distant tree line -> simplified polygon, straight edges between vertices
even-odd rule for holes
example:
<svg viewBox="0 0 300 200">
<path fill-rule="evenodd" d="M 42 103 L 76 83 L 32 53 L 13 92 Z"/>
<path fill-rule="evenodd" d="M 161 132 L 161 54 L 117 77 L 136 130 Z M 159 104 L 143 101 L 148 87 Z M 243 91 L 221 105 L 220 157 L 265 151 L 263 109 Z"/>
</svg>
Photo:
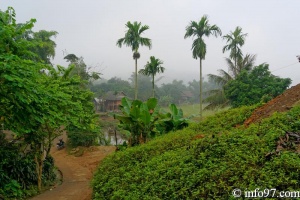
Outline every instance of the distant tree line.
<svg viewBox="0 0 300 200">
<path fill-rule="evenodd" d="M 199 102 L 199 81 L 194 80 L 187 83 L 187 84 L 180 80 L 175 79 L 170 83 L 154 84 L 155 92 L 155 98 L 158 98 L 160 105 L 166 106 L 171 103 L 180 104 L 186 103 L 190 104 L 194 104 Z M 134 73 L 128 80 L 124 80 L 118 77 L 113 77 L 107 80 L 102 79 L 101 81 L 97 81 L 93 83 L 90 87 L 91 91 L 95 93 L 95 97 L 103 96 L 109 91 L 123 91 L 128 98 L 134 99 Z M 142 74 L 138 74 L 138 89 L 139 99 L 144 101 L 153 96 L 152 83 L 151 77 L 146 76 Z M 209 80 L 203 82 L 204 91 L 209 91 L 218 88 L 217 84 Z M 204 94 L 205 99 L 208 95 Z"/>
</svg>

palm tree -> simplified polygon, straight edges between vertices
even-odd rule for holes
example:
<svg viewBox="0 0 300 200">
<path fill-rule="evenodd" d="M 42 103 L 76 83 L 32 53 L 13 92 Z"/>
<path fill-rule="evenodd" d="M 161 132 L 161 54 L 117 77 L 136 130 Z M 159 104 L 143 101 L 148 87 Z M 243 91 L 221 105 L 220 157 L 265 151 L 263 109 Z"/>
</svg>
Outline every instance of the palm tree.
<svg viewBox="0 0 300 200">
<path fill-rule="evenodd" d="M 154 82 L 154 78 L 157 73 L 163 73 L 165 69 L 165 68 L 161 66 L 163 63 L 164 62 L 153 56 L 150 57 L 150 62 L 148 61 L 144 69 L 139 70 L 139 73 L 147 76 L 151 76 L 152 78 L 152 96 L 155 97 L 155 91 Z"/>
<path fill-rule="evenodd" d="M 244 45 L 245 41 L 245 36 L 246 38 L 247 34 L 242 34 L 242 28 L 240 27 L 235 27 L 237 28 L 233 31 L 235 32 L 229 32 L 231 33 L 224 36 L 223 35 L 223 39 L 226 39 L 227 45 L 226 44 L 223 48 L 223 53 L 226 51 L 230 51 L 230 53 L 229 57 L 234 60 L 234 65 L 235 69 L 237 67 L 237 63 L 240 58 L 242 58 L 243 55 L 241 50 L 240 47 Z M 237 72 L 233 72 L 236 74 L 237 74 Z"/>
<path fill-rule="evenodd" d="M 239 74 L 244 70 L 249 71 L 251 71 L 254 65 L 255 59 L 256 59 L 256 55 L 246 54 L 245 57 L 240 57 L 237 62 L 237 66 L 235 67 L 233 61 L 229 58 L 225 59 L 227 63 L 228 67 L 228 72 L 222 69 L 218 69 L 219 75 L 209 74 L 208 75 L 209 79 L 214 82 L 219 86 L 219 88 L 212 90 L 206 92 L 210 96 L 204 101 L 209 103 L 209 105 L 205 108 L 208 109 L 212 109 L 218 107 L 218 106 L 223 107 L 227 106 L 229 102 L 226 98 L 224 92 L 224 86 L 230 81 L 236 79 Z"/>
<path fill-rule="evenodd" d="M 135 99 L 137 99 L 137 59 L 141 58 L 140 57 L 140 53 L 138 51 L 140 45 L 149 47 L 149 49 L 151 49 L 152 43 L 151 44 L 151 39 L 141 37 L 141 34 L 145 31 L 149 29 L 149 26 L 147 25 L 142 26 L 141 22 L 136 22 L 136 21 L 132 24 L 129 20 L 125 26 L 127 27 L 127 30 L 124 37 L 119 39 L 116 44 L 118 46 L 121 48 L 123 44 L 132 48 L 133 54 L 133 58 L 135 61 Z"/>
<path fill-rule="evenodd" d="M 203 39 L 203 36 L 209 37 L 210 35 L 214 35 L 216 38 L 219 34 L 221 37 L 222 33 L 219 27 L 215 25 L 210 25 L 208 22 L 208 18 L 205 14 L 200 20 L 198 23 L 194 21 L 191 21 L 189 25 L 186 28 L 186 32 L 184 37 L 185 39 L 189 37 L 196 37 L 196 38 L 193 42 L 192 46 L 192 50 L 193 58 L 195 59 L 199 58 L 200 62 L 200 118 L 202 118 L 202 86 L 203 82 L 202 77 L 202 62 L 205 58 L 206 52 L 206 45 Z"/>
</svg>

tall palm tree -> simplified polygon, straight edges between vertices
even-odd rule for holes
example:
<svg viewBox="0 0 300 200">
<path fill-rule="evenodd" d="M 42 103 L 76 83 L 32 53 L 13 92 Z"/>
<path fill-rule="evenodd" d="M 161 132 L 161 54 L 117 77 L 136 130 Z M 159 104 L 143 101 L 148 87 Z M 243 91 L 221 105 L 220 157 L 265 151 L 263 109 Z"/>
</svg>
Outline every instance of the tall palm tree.
<svg viewBox="0 0 300 200">
<path fill-rule="evenodd" d="M 192 50 L 193 58 L 195 59 L 199 58 L 200 62 L 200 118 L 202 118 L 202 87 L 203 83 L 202 76 L 202 62 L 205 58 L 206 52 L 206 44 L 203 39 L 204 36 L 209 37 L 210 35 L 214 35 L 216 37 L 220 35 L 221 37 L 222 33 L 219 27 L 215 25 L 210 25 L 208 21 L 208 18 L 205 14 L 200 20 L 199 22 L 191 21 L 189 25 L 186 28 L 186 32 L 184 37 L 185 39 L 189 37 L 196 37 L 196 38 L 193 42 L 192 46 Z"/>
<path fill-rule="evenodd" d="M 242 28 L 237 26 L 233 33 L 232 31 L 228 34 L 224 36 L 223 35 L 223 39 L 226 39 L 227 45 L 226 44 L 223 48 L 223 53 L 226 51 L 230 51 L 230 53 L 229 57 L 234 60 L 234 65 L 235 69 L 237 67 L 237 63 L 240 58 L 242 58 L 243 55 L 240 47 L 242 47 L 243 46 L 245 42 L 245 37 L 248 35 L 242 33 Z M 237 72 L 233 72 L 236 74 L 237 74 Z"/>
<path fill-rule="evenodd" d="M 153 56 L 150 57 L 150 62 L 148 61 L 144 69 L 139 70 L 139 73 L 147 76 L 151 76 L 152 78 L 152 96 L 155 97 L 155 95 L 154 78 L 157 73 L 163 73 L 165 69 L 163 66 L 161 66 L 163 63 L 164 62 L 157 58 L 156 58 Z"/>
<path fill-rule="evenodd" d="M 127 46 L 131 47 L 131 48 L 133 52 L 133 58 L 135 61 L 135 99 L 137 99 L 137 59 L 141 58 L 140 57 L 140 53 L 138 51 L 140 45 L 149 47 L 149 49 L 151 49 L 152 43 L 151 44 L 151 39 L 141 37 L 141 34 L 145 31 L 149 29 L 149 27 L 148 25 L 144 25 L 142 26 L 141 22 L 136 22 L 132 23 L 128 21 L 126 25 L 125 25 L 127 28 L 127 30 L 124 37 L 119 39 L 116 44 L 118 46 L 121 48 L 123 44 Z"/>
</svg>

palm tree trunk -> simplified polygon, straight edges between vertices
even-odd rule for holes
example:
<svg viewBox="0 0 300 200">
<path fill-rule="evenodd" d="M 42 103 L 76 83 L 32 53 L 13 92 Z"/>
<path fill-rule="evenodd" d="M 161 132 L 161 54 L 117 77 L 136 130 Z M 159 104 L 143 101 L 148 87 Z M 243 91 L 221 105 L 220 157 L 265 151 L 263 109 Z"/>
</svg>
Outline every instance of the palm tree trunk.
<svg viewBox="0 0 300 200">
<path fill-rule="evenodd" d="M 202 84 L 203 86 L 202 81 L 203 83 L 202 78 L 202 60 L 200 57 L 200 113 L 199 111 L 200 117 L 200 121 L 202 118 Z"/>
<path fill-rule="evenodd" d="M 135 58 L 135 100 L 137 100 L 137 58 Z"/>
<path fill-rule="evenodd" d="M 152 77 L 152 94 L 153 98 L 155 98 L 155 94 L 154 83 L 154 74 Z"/>
</svg>

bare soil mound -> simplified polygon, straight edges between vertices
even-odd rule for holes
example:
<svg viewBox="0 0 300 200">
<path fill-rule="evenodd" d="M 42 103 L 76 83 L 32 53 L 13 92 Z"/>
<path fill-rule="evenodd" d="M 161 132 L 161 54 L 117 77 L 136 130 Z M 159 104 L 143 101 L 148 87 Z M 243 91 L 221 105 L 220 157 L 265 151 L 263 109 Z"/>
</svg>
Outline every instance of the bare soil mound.
<svg viewBox="0 0 300 200">
<path fill-rule="evenodd" d="M 292 108 L 294 104 L 300 101 L 300 84 L 294 86 L 289 89 L 288 89 L 282 94 L 271 100 L 262 106 L 258 108 L 252 113 L 251 117 L 247 119 L 244 123 L 244 125 L 248 126 L 252 123 L 256 123 L 261 121 L 261 120 L 270 116 L 275 112 L 283 112 L 288 110 Z"/>
</svg>

